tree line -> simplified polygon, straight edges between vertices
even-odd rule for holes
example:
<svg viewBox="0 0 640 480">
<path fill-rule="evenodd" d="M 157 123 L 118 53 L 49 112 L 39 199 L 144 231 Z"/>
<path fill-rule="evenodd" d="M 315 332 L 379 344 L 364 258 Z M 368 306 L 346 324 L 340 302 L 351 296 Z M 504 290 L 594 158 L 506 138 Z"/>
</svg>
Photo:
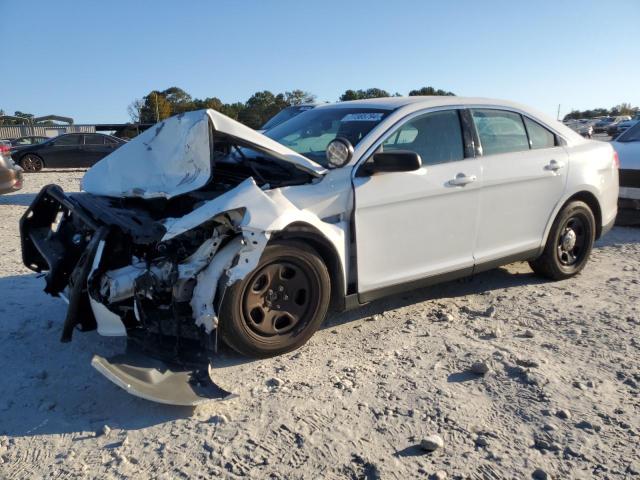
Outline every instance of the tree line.
<svg viewBox="0 0 640 480">
<path fill-rule="evenodd" d="M 225 103 L 216 97 L 208 97 L 203 99 L 195 98 L 179 87 L 171 87 L 162 91 L 154 90 L 140 99 L 134 100 L 128 107 L 128 112 L 133 123 L 155 123 L 176 114 L 199 109 L 210 108 L 220 112 L 254 129 L 258 129 L 270 118 L 286 107 L 315 102 L 316 96 L 311 93 L 300 89 L 275 94 L 267 90 L 256 92 L 246 102 Z M 342 101 L 397 96 L 401 96 L 400 92 L 392 94 L 385 90 L 378 88 L 347 90 L 338 98 Z M 454 93 L 429 86 L 410 91 L 408 96 L 425 95 L 454 95 Z"/>
<path fill-rule="evenodd" d="M 606 108 L 600 108 L 590 109 L 582 111 L 578 110 L 573 110 L 562 118 L 564 121 L 576 119 L 590 119 L 605 116 L 611 116 L 628 115 L 632 116 L 640 113 L 640 107 L 635 106 L 635 108 L 628 103 L 622 103 L 608 109 Z"/>
</svg>

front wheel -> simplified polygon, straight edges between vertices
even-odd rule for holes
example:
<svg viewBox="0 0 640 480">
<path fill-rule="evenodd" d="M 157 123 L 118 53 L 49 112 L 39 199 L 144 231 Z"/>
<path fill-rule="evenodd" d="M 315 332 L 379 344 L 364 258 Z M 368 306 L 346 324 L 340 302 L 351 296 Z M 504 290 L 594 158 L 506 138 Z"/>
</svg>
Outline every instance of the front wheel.
<svg viewBox="0 0 640 480">
<path fill-rule="evenodd" d="M 555 219 L 551 229 L 542 255 L 529 263 L 535 273 L 554 280 L 562 280 L 576 275 L 585 267 L 592 249 L 595 238 L 595 231 L 596 227 L 594 215 L 588 205 L 581 201 L 572 201 L 563 208 Z"/>
<path fill-rule="evenodd" d="M 252 357 L 268 357 L 295 350 L 304 344 L 317 330 L 326 316 L 329 306 L 331 285 L 328 270 L 317 252 L 303 243 L 295 241 L 276 241 L 266 247 L 256 268 L 243 279 L 230 286 L 225 293 L 220 310 L 220 334 L 225 343 L 240 353 Z"/>
</svg>

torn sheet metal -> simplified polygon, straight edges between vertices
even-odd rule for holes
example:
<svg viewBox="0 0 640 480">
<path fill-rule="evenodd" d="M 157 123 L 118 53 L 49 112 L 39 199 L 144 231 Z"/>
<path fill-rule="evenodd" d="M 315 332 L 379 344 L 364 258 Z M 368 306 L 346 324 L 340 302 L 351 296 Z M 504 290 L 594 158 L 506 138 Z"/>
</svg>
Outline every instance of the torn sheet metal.
<svg viewBox="0 0 640 480">
<path fill-rule="evenodd" d="M 81 182 L 82 191 L 94 194 L 114 197 L 169 198 L 199 189 L 211 181 L 212 169 L 212 144 L 219 139 L 227 138 L 239 144 L 265 153 L 281 160 L 289 162 L 316 176 L 327 173 L 323 167 L 277 142 L 213 110 L 198 110 L 171 117 L 153 126 L 103 159 L 87 171 Z"/>
<path fill-rule="evenodd" d="M 193 295 L 190 303 L 193 313 L 193 317 L 197 326 L 202 326 L 208 335 L 218 326 L 218 319 L 213 305 L 217 290 L 218 282 L 226 270 L 229 269 L 235 257 L 242 247 L 242 239 L 239 237 L 232 241 L 216 254 L 206 268 L 201 271 L 197 276 L 197 282 L 193 291 Z"/>
<path fill-rule="evenodd" d="M 283 230 L 286 226 L 296 222 L 303 222 L 315 227 L 335 244 L 344 267 L 345 237 L 344 228 L 324 222 L 311 212 L 298 209 L 278 190 L 264 191 L 257 187 L 253 179 L 249 178 L 232 190 L 209 202 L 180 218 L 169 218 L 164 223 L 166 233 L 162 240 L 167 241 L 196 227 L 222 213 L 238 209 L 244 209 L 244 215 L 237 227 L 242 231 L 242 236 L 237 238 L 214 256 L 210 264 L 199 273 L 191 302 L 194 319 L 197 325 L 202 325 L 208 333 L 216 328 L 218 321 L 213 304 L 219 280 L 226 274 L 226 284 L 230 285 L 243 278 L 255 269 L 272 232 Z M 237 256 L 237 260 L 232 267 L 232 262 Z"/>
</svg>

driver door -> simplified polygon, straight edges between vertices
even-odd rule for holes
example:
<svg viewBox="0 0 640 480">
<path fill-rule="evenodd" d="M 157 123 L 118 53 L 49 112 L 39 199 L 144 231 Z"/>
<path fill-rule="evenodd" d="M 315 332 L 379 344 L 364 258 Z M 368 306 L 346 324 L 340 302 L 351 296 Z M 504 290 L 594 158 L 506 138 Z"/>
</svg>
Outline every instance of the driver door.
<svg viewBox="0 0 640 480">
<path fill-rule="evenodd" d="M 478 204 L 481 180 L 479 160 L 473 157 L 472 143 L 464 140 L 461 113 L 456 109 L 445 109 L 412 116 L 382 142 L 382 150 L 410 150 L 419 154 L 423 164 L 419 171 L 376 173 L 369 176 L 354 176 L 358 290 L 362 302 L 408 288 L 413 281 L 415 287 L 446 277 L 463 276 L 471 273 L 474 265 L 473 249 L 477 228 Z"/>
</svg>

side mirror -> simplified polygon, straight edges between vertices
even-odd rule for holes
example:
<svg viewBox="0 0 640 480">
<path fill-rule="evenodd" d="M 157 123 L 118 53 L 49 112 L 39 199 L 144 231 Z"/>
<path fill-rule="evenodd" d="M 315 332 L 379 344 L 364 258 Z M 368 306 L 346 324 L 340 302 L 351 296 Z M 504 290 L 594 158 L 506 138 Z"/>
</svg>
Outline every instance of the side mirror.
<svg viewBox="0 0 640 480">
<path fill-rule="evenodd" d="M 415 152 L 404 150 L 394 150 L 396 151 L 381 152 L 373 154 L 372 162 L 367 162 L 366 168 L 366 173 L 370 175 L 379 172 L 408 172 L 420 169 L 422 165 L 422 161 L 420 155 Z"/>
</svg>

